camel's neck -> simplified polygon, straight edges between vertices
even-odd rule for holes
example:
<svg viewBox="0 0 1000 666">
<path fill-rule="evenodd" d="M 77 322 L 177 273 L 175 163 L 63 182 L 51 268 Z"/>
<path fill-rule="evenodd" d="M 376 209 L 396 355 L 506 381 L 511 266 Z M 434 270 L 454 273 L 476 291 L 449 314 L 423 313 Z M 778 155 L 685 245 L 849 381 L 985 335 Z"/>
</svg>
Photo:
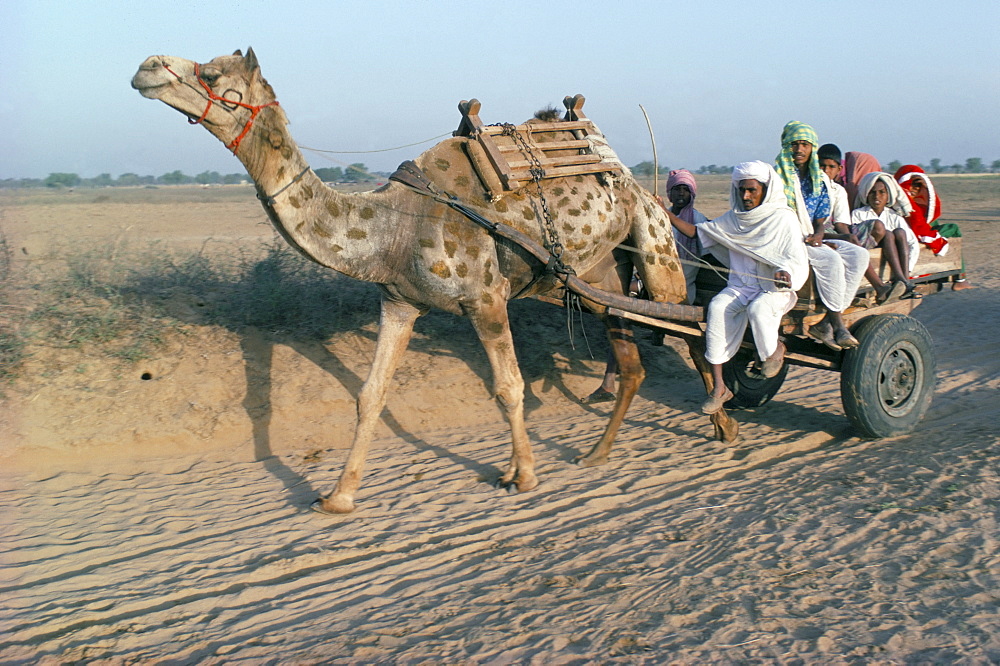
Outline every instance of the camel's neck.
<svg viewBox="0 0 1000 666">
<path fill-rule="evenodd" d="M 374 192 L 350 194 L 338 192 L 325 184 L 312 170 L 282 123 L 276 125 L 260 121 L 239 151 L 238 156 L 256 185 L 259 197 L 271 221 L 286 240 L 308 257 L 339 272 L 365 281 L 387 282 L 392 274 L 392 247 L 397 235 L 392 233 L 392 223 L 380 214 L 388 208 L 380 201 L 384 196 Z"/>
</svg>

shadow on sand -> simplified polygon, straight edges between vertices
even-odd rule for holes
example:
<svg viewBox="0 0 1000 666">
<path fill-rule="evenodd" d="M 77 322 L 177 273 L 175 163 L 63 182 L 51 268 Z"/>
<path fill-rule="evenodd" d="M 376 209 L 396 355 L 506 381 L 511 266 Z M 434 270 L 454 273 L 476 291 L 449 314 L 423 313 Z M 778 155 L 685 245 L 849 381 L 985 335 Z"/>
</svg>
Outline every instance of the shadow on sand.
<svg viewBox="0 0 1000 666">
<path fill-rule="evenodd" d="M 252 423 L 254 457 L 288 488 L 291 501 L 300 504 L 313 498 L 316 491 L 274 454 L 271 443 L 273 357 L 276 344 L 288 346 L 333 377 L 356 400 L 365 380 L 328 349 L 324 341 L 349 332 L 375 341 L 379 312 L 379 291 L 374 285 L 350 279 L 307 261 L 282 244 L 266 245 L 262 256 L 241 259 L 236 265 L 222 266 L 202 255 L 141 263 L 122 290 L 131 298 L 137 299 L 156 314 L 191 324 L 220 326 L 239 336 L 248 389 L 241 404 Z M 530 385 L 544 379 L 544 390 L 556 390 L 574 403 L 581 399 L 562 382 L 564 374 L 594 374 L 588 361 L 604 358 L 607 346 L 603 327 L 595 317 L 577 314 L 570 328 L 566 311 L 531 299 L 511 303 L 511 326 L 525 384 L 525 411 L 526 417 L 543 402 L 531 392 Z M 488 388 L 493 384 L 488 360 L 469 322 L 448 313 L 432 312 L 418 319 L 408 350 L 432 356 L 447 356 L 463 360 Z M 396 436 L 420 449 L 459 463 L 480 477 L 492 481 L 501 475 L 495 467 L 435 446 L 403 426 L 387 406 L 381 418 Z M 644 356 L 655 355 L 659 381 L 647 381 L 650 399 L 683 402 L 686 390 L 663 392 L 663 367 L 671 367 L 670 376 L 690 375 L 695 391 L 701 382 L 672 348 L 643 349 Z M 584 452 L 568 452 L 569 459 Z"/>
</svg>

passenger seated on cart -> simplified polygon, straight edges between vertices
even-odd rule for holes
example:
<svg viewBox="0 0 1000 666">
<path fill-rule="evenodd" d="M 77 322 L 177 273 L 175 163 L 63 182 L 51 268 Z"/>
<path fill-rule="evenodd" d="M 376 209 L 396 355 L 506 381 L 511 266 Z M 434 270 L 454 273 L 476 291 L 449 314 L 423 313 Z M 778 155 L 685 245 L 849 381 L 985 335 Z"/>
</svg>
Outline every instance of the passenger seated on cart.
<svg viewBox="0 0 1000 666">
<path fill-rule="evenodd" d="M 851 209 L 846 188 L 840 184 L 845 173 L 840 148 L 834 144 L 823 144 L 818 151 L 819 167 L 829 179 L 828 183 L 831 202 L 831 213 L 825 225 L 826 234 L 823 238 L 844 240 L 860 246 L 859 240 L 851 234 L 843 234 L 836 230 L 840 228 L 849 228 L 850 224 Z M 904 285 L 900 284 L 893 285 L 884 283 L 872 262 L 868 261 L 865 268 L 864 276 L 872 286 L 875 292 L 876 302 L 880 304 L 900 297 L 904 291 Z M 862 153 L 851 153 L 855 156 L 862 155 L 861 164 L 864 169 L 875 161 L 872 156 Z M 853 171 L 857 170 L 857 156 L 852 161 Z M 879 170 L 876 161 L 874 170 Z"/>
<path fill-rule="evenodd" d="M 671 205 L 667 212 L 693 226 L 708 221 L 706 217 L 693 206 L 697 191 L 697 185 L 692 173 L 684 168 L 669 173 L 666 185 L 668 199 Z M 682 265 L 687 287 L 687 303 L 693 305 L 696 295 L 695 282 L 699 268 L 699 262 L 703 253 L 701 244 L 696 234 L 688 236 L 675 228 L 674 233 L 678 256 L 683 261 Z"/>
<path fill-rule="evenodd" d="M 842 313 L 853 301 L 870 262 L 869 253 L 849 240 L 827 233 L 825 226 L 831 214 L 830 182 L 820 168 L 817 152 L 819 145 L 815 130 L 810 126 L 793 120 L 784 127 L 781 138 L 782 149 L 776 158 L 776 170 L 782 180 L 788 204 L 797 215 L 799 230 L 807 251 L 817 293 L 828 312 L 822 321 L 808 329 L 808 334 L 818 341 L 836 350 L 855 347 L 859 344 L 843 322 Z"/>
<path fill-rule="evenodd" d="M 836 222 L 843 222 L 848 223 L 851 211 L 847 192 L 843 184 L 843 168 L 841 151 L 837 145 L 828 143 L 820 146 L 817 152 L 818 161 L 820 169 L 829 179 L 828 185 L 831 204 L 831 213 L 826 225 L 827 230 L 832 233 Z"/>
<path fill-rule="evenodd" d="M 937 254 L 944 256 L 949 248 L 947 238 L 961 237 L 961 230 L 956 223 L 939 223 L 941 212 L 941 202 L 935 191 L 933 184 L 922 168 L 917 165 L 905 165 L 897 170 L 894 177 L 908 197 L 912 207 L 912 213 L 905 219 L 920 241 Z M 964 257 L 962 263 L 962 271 L 953 281 L 952 290 L 958 290 L 972 288 L 965 275 Z"/>
<path fill-rule="evenodd" d="M 899 198 L 903 196 L 892 176 L 883 172 L 873 172 L 864 176 L 860 182 L 850 226 L 846 228 L 841 224 L 839 231 L 853 234 L 865 248 L 872 249 L 880 246 L 884 258 L 889 266 L 894 286 L 901 283 L 904 287 L 903 298 L 920 298 L 910 281 L 909 276 L 915 265 L 919 251 L 919 243 L 904 219 L 894 208 L 900 204 Z"/>
<path fill-rule="evenodd" d="M 859 206 L 856 203 L 858 190 L 860 182 L 864 176 L 870 173 L 881 171 L 881 166 L 877 159 L 868 153 L 850 151 L 844 155 L 844 179 L 847 192 L 849 205 L 852 211 Z M 861 202 L 862 206 L 867 204 Z"/>
<path fill-rule="evenodd" d="M 722 366 L 737 353 L 749 322 L 760 363 L 760 372 L 767 377 L 775 376 L 781 368 L 786 350 L 778 335 L 781 319 L 797 302 L 796 290 L 802 287 L 809 273 L 808 261 L 795 214 L 788 206 L 781 179 L 772 167 L 762 161 L 740 163 L 734 168 L 730 193 L 731 210 L 722 216 L 698 225 L 697 232 L 704 248 L 719 244 L 729 249 L 730 269 L 726 286 L 708 305 L 706 333 L 706 360 L 712 367 L 713 389 L 702 406 L 702 413 L 711 414 L 720 410 L 734 395 L 724 384 Z"/>
</svg>

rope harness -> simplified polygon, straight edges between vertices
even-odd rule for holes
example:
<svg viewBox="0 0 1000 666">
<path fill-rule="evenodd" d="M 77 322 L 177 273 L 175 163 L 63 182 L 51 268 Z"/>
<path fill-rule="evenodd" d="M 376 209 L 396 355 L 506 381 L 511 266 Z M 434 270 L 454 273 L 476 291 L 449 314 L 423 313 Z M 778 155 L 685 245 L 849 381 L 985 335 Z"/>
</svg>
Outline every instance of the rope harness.
<svg viewBox="0 0 1000 666">
<path fill-rule="evenodd" d="M 241 101 L 228 99 L 214 92 L 201 76 L 200 64 L 194 63 L 194 74 L 197 80 L 207 95 L 207 104 L 201 115 L 196 120 L 188 119 L 189 124 L 195 125 L 200 124 L 204 121 L 215 102 L 219 102 L 222 106 L 232 105 L 250 110 L 251 115 L 238 136 L 229 143 L 224 145 L 235 155 L 242 141 L 250 131 L 258 115 L 262 109 L 273 106 L 280 106 L 276 100 L 262 105 L 252 105 Z M 184 80 L 164 63 L 163 68 L 179 80 Z"/>
</svg>

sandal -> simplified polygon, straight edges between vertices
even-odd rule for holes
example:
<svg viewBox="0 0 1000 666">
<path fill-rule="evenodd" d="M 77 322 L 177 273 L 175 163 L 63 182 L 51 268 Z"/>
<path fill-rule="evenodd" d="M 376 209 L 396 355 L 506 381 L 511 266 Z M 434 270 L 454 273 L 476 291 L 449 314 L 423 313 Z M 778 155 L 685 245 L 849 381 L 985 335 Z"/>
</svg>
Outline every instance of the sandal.
<svg viewBox="0 0 1000 666">
<path fill-rule="evenodd" d="M 858 347 L 860 343 L 850 332 L 845 329 L 835 333 L 835 341 L 842 349 L 848 349 Z"/>
<path fill-rule="evenodd" d="M 595 404 L 608 402 L 612 402 L 616 400 L 616 394 L 599 387 L 598 389 L 581 401 L 584 404 Z"/>
<path fill-rule="evenodd" d="M 809 328 L 807 335 L 815 341 L 824 345 L 835 351 L 840 351 L 841 349 L 834 337 L 832 326 L 826 323 L 821 323 Z"/>
<path fill-rule="evenodd" d="M 876 303 L 881 304 L 897 300 L 902 297 L 906 290 L 906 285 L 900 281 L 895 281 L 889 286 L 887 288 L 884 296 L 880 296 L 878 291 L 876 288 Z"/>
<path fill-rule="evenodd" d="M 761 363 L 759 371 L 761 375 L 766 378 L 772 378 L 779 374 L 784 362 L 784 357 L 786 350 L 785 345 L 779 341 L 776 351 Z"/>
<path fill-rule="evenodd" d="M 701 409 L 702 413 L 707 414 L 713 414 L 718 412 L 723 409 L 724 404 L 733 398 L 735 396 L 727 386 L 721 396 L 709 395 L 708 399 L 702 404 Z"/>
</svg>

